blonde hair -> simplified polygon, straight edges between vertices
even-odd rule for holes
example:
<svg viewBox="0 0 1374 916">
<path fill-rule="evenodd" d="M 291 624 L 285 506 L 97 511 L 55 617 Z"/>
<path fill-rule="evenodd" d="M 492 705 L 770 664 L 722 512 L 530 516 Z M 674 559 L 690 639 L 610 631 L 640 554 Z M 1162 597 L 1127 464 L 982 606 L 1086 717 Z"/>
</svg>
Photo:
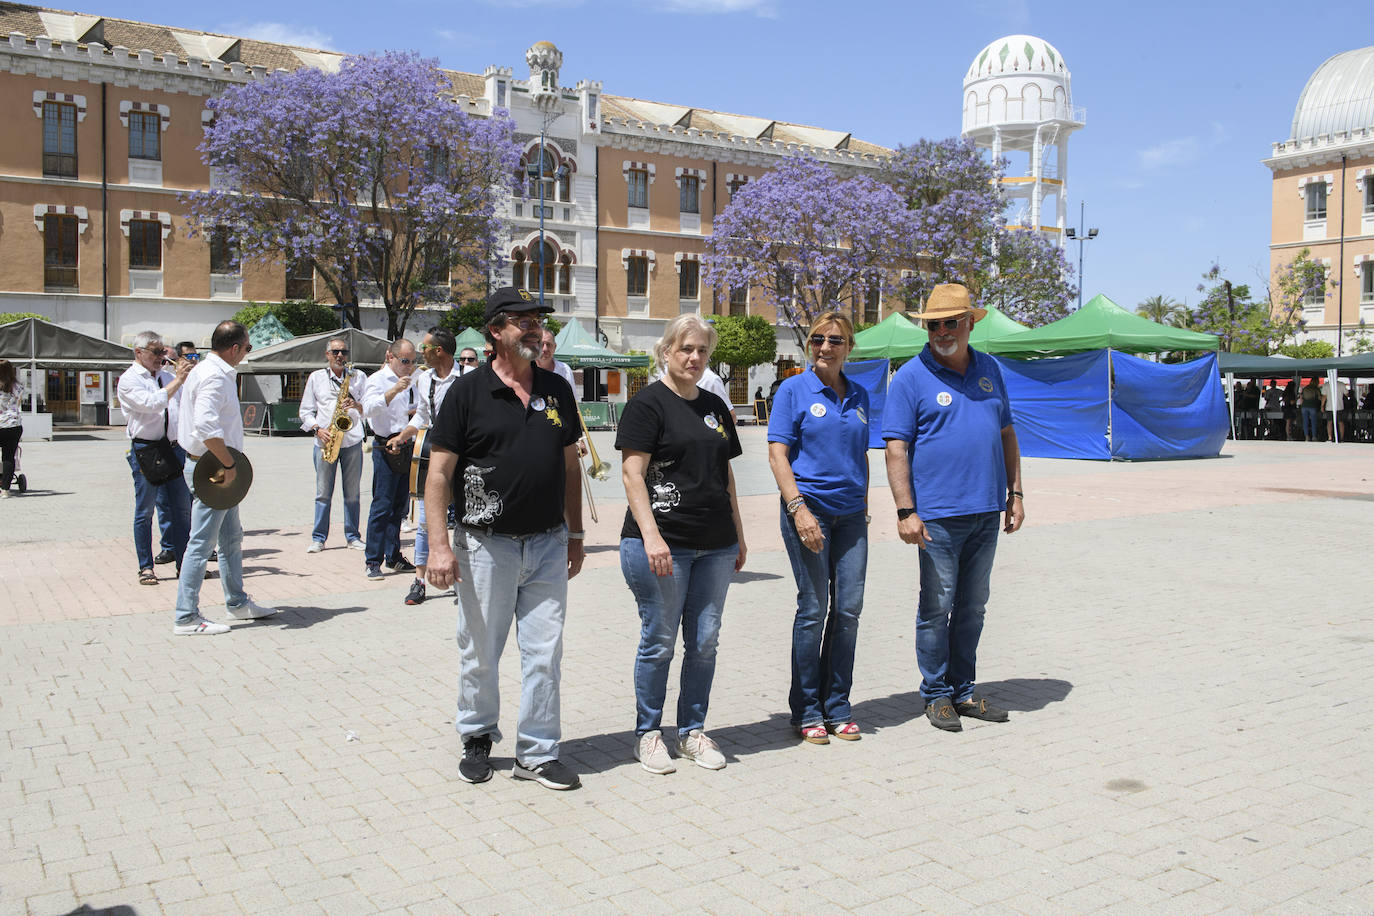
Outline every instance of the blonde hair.
<svg viewBox="0 0 1374 916">
<path fill-rule="evenodd" d="M 663 335 L 653 348 L 654 361 L 660 370 L 667 371 L 667 354 L 679 345 L 689 335 L 695 333 L 705 336 L 707 341 L 708 356 L 714 349 L 718 340 L 717 331 L 711 324 L 695 314 L 682 314 L 670 321 L 665 328 Z"/>
<path fill-rule="evenodd" d="M 841 335 L 845 337 L 848 347 L 852 349 L 854 345 L 854 337 L 853 326 L 849 318 L 841 312 L 831 310 L 823 313 L 814 319 L 808 332 L 808 338 L 819 333 L 821 329 L 833 324 L 838 327 Z"/>
</svg>

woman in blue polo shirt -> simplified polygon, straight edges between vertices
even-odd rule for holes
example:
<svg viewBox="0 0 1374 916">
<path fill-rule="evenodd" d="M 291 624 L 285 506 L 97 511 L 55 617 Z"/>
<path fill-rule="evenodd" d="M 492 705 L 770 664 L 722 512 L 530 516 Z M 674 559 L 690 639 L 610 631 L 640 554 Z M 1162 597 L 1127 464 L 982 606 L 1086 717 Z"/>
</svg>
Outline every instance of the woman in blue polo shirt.
<svg viewBox="0 0 1374 916">
<path fill-rule="evenodd" d="M 793 628 L 791 696 L 791 721 L 806 742 L 827 745 L 830 733 L 843 740 L 859 740 L 861 727 L 854 721 L 849 697 L 867 562 L 868 417 L 869 403 L 866 390 L 848 380 L 841 369 L 854 342 L 851 321 L 838 312 L 826 312 L 813 322 L 809 335 L 812 369 L 785 380 L 777 390 L 768 426 L 769 462 L 781 492 L 781 531 L 798 587 L 798 606 Z"/>
</svg>

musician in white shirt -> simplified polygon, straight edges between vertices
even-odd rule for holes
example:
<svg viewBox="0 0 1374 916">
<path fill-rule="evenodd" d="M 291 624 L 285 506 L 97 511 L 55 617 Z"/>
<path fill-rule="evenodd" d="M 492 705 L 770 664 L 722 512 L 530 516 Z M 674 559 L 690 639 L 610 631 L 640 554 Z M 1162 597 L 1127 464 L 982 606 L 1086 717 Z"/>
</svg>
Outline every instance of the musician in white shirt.
<svg viewBox="0 0 1374 916">
<path fill-rule="evenodd" d="M 362 442 L 364 435 L 361 408 L 367 377 L 362 371 L 348 368 L 350 352 L 347 338 L 338 337 L 328 340 L 325 352 L 328 367 L 312 372 L 305 385 L 299 410 L 302 431 L 314 433 L 313 457 L 316 476 L 314 524 L 309 553 L 322 551 L 327 540 L 336 475 L 341 470 L 344 508 L 344 531 L 348 548 L 366 550 L 360 531 L 360 483 L 362 468 Z M 353 425 L 342 436 L 336 463 L 323 460 L 323 448 L 330 440 L 333 418 L 346 376 L 348 378 L 349 394 L 345 407 Z"/>
<path fill-rule="evenodd" d="M 157 585 L 152 548 L 152 516 L 155 505 L 168 533 L 169 545 L 179 573 L 190 529 L 191 499 L 184 479 L 179 475 L 159 484 L 148 482 L 138 462 L 138 452 L 156 446 L 165 436 L 184 466 L 185 454 L 178 445 L 178 412 L 180 391 L 193 364 L 186 360 L 177 361 L 175 373 L 164 369 L 168 351 L 160 336 L 154 331 L 143 331 L 134 338 L 134 363 L 121 375 L 117 388 L 120 407 L 126 419 L 126 433 L 132 445 L 126 456 L 132 472 L 135 499 L 134 542 L 141 584 Z"/>
<path fill-rule="evenodd" d="M 415 567 L 400 552 L 400 523 L 409 508 L 409 471 L 407 427 L 415 394 L 412 384 L 416 361 L 415 347 L 408 339 L 400 338 L 389 346 L 385 366 L 369 378 L 363 402 L 363 411 L 375 437 L 372 452 L 372 495 L 368 522 L 365 553 L 366 574 L 369 579 L 383 578 L 382 565 L 399 572 L 413 572 Z"/>
<path fill-rule="evenodd" d="M 229 626 L 203 618 L 199 610 L 199 593 L 205 574 L 206 561 L 218 542 L 220 576 L 226 603 L 226 615 L 235 621 L 272 616 L 278 610 L 256 604 L 243 590 L 242 555 L 243 532 L 237 506 L 221 510 L 213 509 L 194 496 L 193 484 L 195 464 L 209 452 L 221 463 L 224 484 L 232 483 L 238 471 L 230 447 L 243 452 L 244 435 L 235 368 L 251 350 L 246 327 L 231 319 L 218 324 L 211 338 L 212 353 L 200 360 L 188 377 L 184 387 L 179 422 L 179 440 L 188 457 L 183 474 L 188 487 L 192 487 L 191 531 L 178 585 L 175 635 L 213 635 L 228 632 Z"/>
<path fill-rule="evenodd" d="M 421 353 L 427 367 L 416 375 L 413 389 L 416 395 L 417 409 L 404 430 L 402 442 L 408 442 L 416 438 L 420 430 L 429 428 L 451 385 L 467 371 L 472 371 L 473 363 L 466 367 L 455 362 L 456 339 L 451 331 L 437 326 L 429 329 L 422 341 Z M 425 600 L 425 571 L 429 550 L 424 500 L 417 500 L 419 508 L 414 546 L 415 579 L 410 586 L 405 599 L 406 605 L 418 605 Z"/>
</svg>

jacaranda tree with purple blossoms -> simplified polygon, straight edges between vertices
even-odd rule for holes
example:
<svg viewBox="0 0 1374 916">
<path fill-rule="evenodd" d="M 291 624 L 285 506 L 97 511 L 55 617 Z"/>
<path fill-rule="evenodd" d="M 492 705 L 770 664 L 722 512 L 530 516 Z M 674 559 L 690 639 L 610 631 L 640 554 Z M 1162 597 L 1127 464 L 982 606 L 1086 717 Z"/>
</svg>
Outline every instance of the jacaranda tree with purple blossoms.
<svg viewBox="0 0 1374 916">
<path fill-rule="evenodd" d="M 752 288 L 776 302 L 779 322 L 791 325 L 799 345 L 813 318 L 832 308 L 852 314 L 868 289 L 883 287 L 883 270 L 891 265 L 905 230 L 907 210 L 893 189 L 867 176 L 843 178 L 828 166 L 804 156 L 784 161 L 778 168 L 743 186 L 713 223 L 713 234 L 706 239 L 703 276 L 721 299 L 732 289 Z"/>
<path fill-rule="evenodd" d="M 1071 280 L 1073 271 L 1059 245 L 1039 233 L 999 227 L 996 234 L 996 245 L 990 270 L 980 271 L 971 287 L 983 306 L 994 306 L 1010 317 L 1030 327 L 1038 327 L 1067 316 L 1078 290 Z"/>
<path fill-rule="evenodd" d="M 981 282 L 988 276 L 1002 218 L 1003 201 L 996 187 L 1005 163 L 987 160 L 972 140 L 951 138 L 942 140 L 923 139 L 909 145 L 900 145 L 882 167 L 881 176 L 906 205 L 908 230 L 897 266 L 910 271 L 899 287 L 911 308 L 919 307 L 933 286 L 942 283 L 961 283 L 968 287 L 975 298 L 981 299 Z"/>
<path fill-rule="evenodd" d="M 511 122 L 502 111 L 491 117 L 473 116 L 458 108 L 452 87 L 434 62 L 409 53 L 392 52 L 347 58 L 334 74 L 307 67 L 288 74 L 278 73 L 231 88 L 207 104 L 214 116 L 201 147 L 204 160 L 221 175 L 215 189 L 188 196 L 192 232 L 205 236 L 222 226 L 241 260 L 310 264 L 355 326 L 359 324 L 359 289 L 373 286 L 387 308 L 389 337 L 401 336 L 425 286 L 439 283 L 447 300 L 450 270 L 483 278 L 495 259 L 502 225 L 496 214 L 497 199 L 512 190 L 519 156 Z"/>
</svg>

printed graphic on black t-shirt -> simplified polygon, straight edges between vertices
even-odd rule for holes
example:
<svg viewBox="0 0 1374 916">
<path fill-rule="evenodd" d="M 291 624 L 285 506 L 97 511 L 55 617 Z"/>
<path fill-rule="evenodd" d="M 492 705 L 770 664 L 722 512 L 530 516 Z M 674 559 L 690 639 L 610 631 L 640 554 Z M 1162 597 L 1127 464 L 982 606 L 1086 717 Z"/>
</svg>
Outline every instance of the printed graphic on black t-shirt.
<svg viewBox="0 0 1374 916">
<path fill-rule="evenodd" d="M 729 460 L 742 452 L 732 418 L 724 403 L 714 394 L 700 390 L 695 400 L 681 398 L 660 381 L 646 387 L 626 405 L 618 425 L 615 448 L 647 452 L 650 457 L 645 479 L 651 507 L 662 538 L 671 546 L 711 549 L 731 546 L 737 541 L 728 491 Z M 631 513 L 627 510 L 621 537 L 643 537 Z"/>
<path fill-rule="evenodd" d="M 530 534 L 556 527 L 564 519 L 564 448 L 575 443 L 581 434 L 576 402 L 566 382 L 555 374 L 534 366 L 529 405 L 522 404 L 512 389 L 505 385 L 488 365 L 455 380 L 446 395 L 442 398 L 429 441 L 460 456 L 453 483 L 455 504 L 462 507 L 462 524 L 506 534 Z"/>
</svg>

